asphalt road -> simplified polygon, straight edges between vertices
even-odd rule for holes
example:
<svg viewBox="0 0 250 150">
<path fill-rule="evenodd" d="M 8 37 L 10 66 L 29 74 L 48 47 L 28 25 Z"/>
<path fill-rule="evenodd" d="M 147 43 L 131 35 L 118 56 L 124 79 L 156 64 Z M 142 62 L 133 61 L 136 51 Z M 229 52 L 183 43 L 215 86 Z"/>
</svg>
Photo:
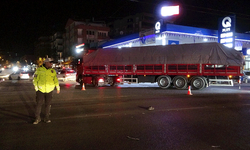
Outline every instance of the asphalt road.
<svg viewBox="0 0 250 150">
<path fill-rule="evenodd" d="M 209 87 L 203 90 L 192 90 L 192 95 L 187 95 L 187 90 L 161 89 L 154 84 L 126 85 L 115 87 L 102 87 L 96 88 L 87 85 L 85 91 L 82 91 L 80 87 L 75 87 L 75 82 L 69 82 L 61 83 L 61 94 L 54 93 L 51 114 L 51 118 L 52 122 L 48 124 L 42 122 L 37 125 L 33 125 L 35 105 L 35 93 L 31 81 L 27 80 L 15 81 L 17 80 L 7 80 L 0 83 L 0 149 L 43 149 L 47 150 L 54 149 L 109 150 L 218 150 L 216 149 L 231 150 L 250 149 L 250 87 L 247 83 L 240 86 L 236 85 L 232 87 Z"/>
</svg>

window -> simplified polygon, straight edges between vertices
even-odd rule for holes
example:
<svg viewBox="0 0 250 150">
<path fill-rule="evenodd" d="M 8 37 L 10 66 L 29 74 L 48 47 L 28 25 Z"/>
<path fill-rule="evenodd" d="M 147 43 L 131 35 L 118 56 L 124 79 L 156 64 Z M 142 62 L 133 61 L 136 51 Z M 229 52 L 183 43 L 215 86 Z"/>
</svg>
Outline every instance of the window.
<svg viewBox="0 0 250 150">
<path fill-rule="evenodd" d="M 94 35 L 96 33 L 93 31 L 87 30 L 86 33 L 88 35 Z"/>
<path fill-rule="evenodd" d="M 105 32 L 98 32 L 98 36 L 105 37 L 107 37 L 107 33 Z"/>
<path fill-rule="evenodd" d="M 82 35 L 82 29 L 78 29 L 78 34 L 79 36 Z"/>
</svg>

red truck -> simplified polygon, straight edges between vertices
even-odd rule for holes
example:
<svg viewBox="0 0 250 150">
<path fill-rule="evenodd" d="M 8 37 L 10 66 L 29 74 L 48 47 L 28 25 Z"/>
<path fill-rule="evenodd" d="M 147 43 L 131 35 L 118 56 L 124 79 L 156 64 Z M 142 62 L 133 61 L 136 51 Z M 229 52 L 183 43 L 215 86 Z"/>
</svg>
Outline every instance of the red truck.
<svg viewBox="0 0 250 150">
<path fill-rule="evenodd" d="M 178 89 L 184 89 L 191 85 L 192 89 L 202 89 L 214 83 L 224 83 L 233 78 L 238 80 L 243 74 L 242 68 L 243 70 L 244 61 L 242 53 L 231 48 L 228 48 L 221 44 L 213 42 L 215 43 L 205 43 L 187 44 L 177 45 L 155 46 L 133 47 L 125 48 L 99 49 L 94 52 L 85 54 L 82 63 L 78 68 L 76 80 L 81 84 L 83 83 L 88 84 L 93 84 L 94 86 L 113 85 L 120 83 L 137 83 L 148 82 L 153 83 L 157 82 L 160 88 L 168 88 L 171 86 Z"/>
</svg>

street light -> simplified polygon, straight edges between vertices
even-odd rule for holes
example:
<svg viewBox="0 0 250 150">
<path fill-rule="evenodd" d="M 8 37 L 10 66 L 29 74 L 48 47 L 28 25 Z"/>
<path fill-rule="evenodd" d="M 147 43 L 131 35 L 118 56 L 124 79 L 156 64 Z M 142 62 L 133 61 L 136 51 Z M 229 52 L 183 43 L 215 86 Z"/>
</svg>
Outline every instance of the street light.
<svg viewBox="0 0 250 150">
<path fill-rule="evenodd" d="M 78 54 L 82 52 L 83 50 L 84 52 L 84 45 L 86 44 L 83 43 L 81 44 L 76 46 L 76 53 L 78 53 Z"/>
<path fill-rule="evenodd" d="M 175 6 L 163 6 L 161 9 L 161 16 L 165 17 L 168 16 L 179 15 L 179 5 Z"/>
</svg>

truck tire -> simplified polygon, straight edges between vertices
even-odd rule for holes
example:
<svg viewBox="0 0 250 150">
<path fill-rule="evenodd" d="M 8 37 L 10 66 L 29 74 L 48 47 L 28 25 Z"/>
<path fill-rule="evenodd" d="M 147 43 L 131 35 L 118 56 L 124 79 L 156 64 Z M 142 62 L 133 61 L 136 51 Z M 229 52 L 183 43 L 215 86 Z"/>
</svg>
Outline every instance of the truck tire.
<svg viewBox="0 0 250 150">
<path fill-rule="evenodd" d="M 157 82 L 159 87 L 167 89 L 165 88 L 168 88 L 171 84 L 171 77 L 167 76 L 161 76 L 157 78 Z"/>
<path fill-rule="evenodd" d="M 202 77 L 197 76 L 195 77 L 191 80 L 191 83 L 192 89 L 200 90 L 204 88 L 205 88 L 206 84 L 206 82 L 204 78 Z"/>
<path fill-rule="evenodd" d="M 186 89 L 187 87 L 188 80 L 187 79 L 185 76 L 176 76 L 175 78 L 174 76 L 173 83 L 174 87 L 178 89 Z"/>
</svg>

